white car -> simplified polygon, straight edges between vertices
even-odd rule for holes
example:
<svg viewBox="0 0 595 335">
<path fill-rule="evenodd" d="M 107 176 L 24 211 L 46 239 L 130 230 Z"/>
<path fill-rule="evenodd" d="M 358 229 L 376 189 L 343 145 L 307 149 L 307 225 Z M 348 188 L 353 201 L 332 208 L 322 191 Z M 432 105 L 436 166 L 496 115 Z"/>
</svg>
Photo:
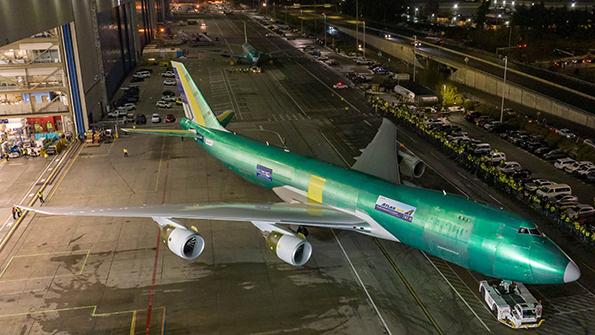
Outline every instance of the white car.
<svg viewBox="0 0 595 335">
<path fill-rule="evenodd" d="M 168 71 L 161 73 L 162 77 L 167 78 L 173 78 L 175 77 L 175 73 L 172 71 Z"/>
<path fill-rule="evenodd" d="M 161 118 L 159 114 L 158 113 L 154 113 L 153 115 L 152 113 L 151 122 L 154 123 L 159 123 L 161 122 Z"/>
<path fill-rule="evenodd" d="M 504 161 L 506 160 L 506 156 L 505 153 L 496 151 L 492 151 L 487 155 L 486 159 L 492 163 L 499 163 L 500 161 Z"/>
<path fill-rule="evenodd" d="M 546 179 L 533 179 L 531 182 L 525 185 L 525 189 L 530 192 L 533 192 L 540 188 L 553 184 L 554 183 Z"/>
<path fill-rule="evenodd" d="M 595 165 L 586 165 L 582 167 L 581 167 L 574 172 L 576 175 L 583 178 L 587 176 L 589 173 L 594 172 L 595 172 Z"/>
<path fill-rule="evenodd" d="M 567 165 L 563 168 L 564 171 L 568 173 L 574 173 L 578 170 L 584 167 L 593 166 L 593 163 L 589 161 L 576 161 L 572 163 Z"/>
<path fill-rule="evenodd" d="M 163 85 L 168 86 L 175 86 L 177 85 L 176 80 L 170 79 L 166 79 L 163 81 Z"/>
<path fill-rule="evenodd" d="M 118 107 L 118 109 L 123 109 L 127 111 L 131 111 L 136 109 L 136 105 L 133 103 L 125 103 L 125 104 Z"/>
<path fill-rule="evenodd" d="M 536 196 L 544 198 L 551 199 L 561 194 L 565 194 L 569 195 L 572 194 L 572 190 L 570 186 L 566 184 L 550 184 L 552 185 L 547 185 L 540 188 L 536 191 Z"/>
<path fill-rule="evenodd" d="M 447 108 L 449 112 L 453 113 L 456 112 L 463 112 L 465 111 L 463 106 L 452 106 Z"/>
<path fill-rule="evenodd" d="M 591 214 L 595 213 L 595 209 L 592 206 L 584 204 L 577 204 L 575 207 L 571 208 L 567 211 L 568 215 L 571 219 L 574 219 L 580 216 Z"/>
<path fill-rule="evenodd" d="M 559 135 L 565 137 L 569 139 L 573 139 L 577 136 L 568 129 L 564 128 L 563 129 L 559 129 L 558 132 Z"/>
<path fill-rule="evenodd" d="M 576 162 L 575 160 L 567 157 L 565 158 L 561 158 L 556 160 L 554 164 L 554 168 L 555 167 L 558 169 L 564 169 L 566 166 L 571 165 Z"/>
<path fill-rule="evenodd" d="M 344 82 L 340 81 L 333 85 L 333 88 L 338 89 L 343 89 L 348 88 L 348 84 L 347 86 Z"/>
<path fill-rule="evenodd" d="M 513 161 L 506 161 L 502 166 L 498 167 L 498 171 L 499 170 L 506 174 L 511 173 L 513 173 L 522 170 L 522 166 L 517 162 Z"/>
<path fill-rule="evenodd" d="M 133 74 L 134 79 L 135 78 L 140 78 L 144 79 L 145 78 L 149 78 L 151 76 L 150 72 L 146 71 L 140 71 Z"/>
<path fill-rule="evenodd" d="M 175 102 L 177 98 L 175 96 L 167 95 L 163 95 L 160 100 L 162 101 L 169 102 Z"/>
<path fill-rule="evenodd" d="M 172 106 L 173 105 L 169 102 L 164 101 L 160 100 L 156 102 L 156 107 L 161 108 L 171 108 Z"/>
</svg>

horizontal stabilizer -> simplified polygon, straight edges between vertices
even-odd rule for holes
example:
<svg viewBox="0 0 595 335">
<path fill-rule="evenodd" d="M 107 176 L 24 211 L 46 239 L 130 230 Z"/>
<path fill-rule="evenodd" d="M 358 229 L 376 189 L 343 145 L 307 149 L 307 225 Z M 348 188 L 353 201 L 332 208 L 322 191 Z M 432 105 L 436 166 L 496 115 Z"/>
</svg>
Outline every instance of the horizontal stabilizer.
<svg viewBox="0 0 595 335">
<path fill-rule="evenodd" d="M 193 131 L 189 130 L 175 129 L 150 129 L 125 128 L 121 129 L 126 133 L 135 134 L 143 134 L 163 136 L 182 137 L 195 138 L 197 134 Z"/>
</svg>

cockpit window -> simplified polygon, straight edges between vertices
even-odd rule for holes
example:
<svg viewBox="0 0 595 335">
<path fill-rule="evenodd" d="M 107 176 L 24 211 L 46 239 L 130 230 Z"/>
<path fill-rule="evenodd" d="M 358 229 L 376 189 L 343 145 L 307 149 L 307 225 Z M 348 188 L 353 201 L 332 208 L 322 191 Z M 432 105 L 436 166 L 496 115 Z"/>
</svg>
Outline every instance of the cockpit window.
<svg viewBox="0 0 595 335">
<path fill-rule="evenodd" d="M 536 228 L 530 228 L 520 227 L 518 233 L 523 234 L 527 234 L 531 235 L 542 236 L 542 233 Z"/>
</svg>

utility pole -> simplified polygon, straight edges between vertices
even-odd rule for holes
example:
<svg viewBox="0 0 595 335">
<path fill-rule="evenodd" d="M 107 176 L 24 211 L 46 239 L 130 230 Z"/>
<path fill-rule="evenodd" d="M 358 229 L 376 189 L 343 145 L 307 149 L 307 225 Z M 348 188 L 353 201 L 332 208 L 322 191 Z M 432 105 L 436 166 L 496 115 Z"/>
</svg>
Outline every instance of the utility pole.
<svg viewBox="0 0 595 335">
<path fill-rule="evenodd" d="M 363 23 L 363 54 L 364 60 L 366 57 L 366 28 L 365 21 L 361 22 Z"/>
<path fill-rule="evenodd" d="M 355 31 L 356 39 L 356 51 L 358 47 L 359 49 L 359 2 L 360 1 L 356 0 L 356 33 Z"/>
<path fill-rule="evenodd" d="M 418 36 L 414 35 L 413 54 L 413 82 L 415 82 L 416 76 L 416 55 L 415 53 L 417 41 L 417 37 Z"/>
<path fill-rule="evenodd" d="M 326 38 L 327 33 L 326 16 L 326 14 L 324 13 L 322 13 L 324 20 L 324 28 L 323 26 L 324 32 L 324 43 L 325 49 L 327 46 L 327 36 Z"/>
<path fill-rule="evenodd" d="M 504 59 L 505 64 L 504 68 L 503 83 L 502 94 L 501 105 L 500 122 L 503 122 L 503 114 L 504 106 L 505 94 L 506 84 L 507 64 L 507 56 L 505 56 Z"/>
</svg>

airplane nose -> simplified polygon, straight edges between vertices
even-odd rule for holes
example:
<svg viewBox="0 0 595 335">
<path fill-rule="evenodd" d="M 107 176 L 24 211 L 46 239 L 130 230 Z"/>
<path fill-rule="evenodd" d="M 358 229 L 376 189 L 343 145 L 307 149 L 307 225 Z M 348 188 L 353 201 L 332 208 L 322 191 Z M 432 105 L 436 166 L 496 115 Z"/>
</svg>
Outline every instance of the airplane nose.
<svg viewBox="0 0 595 335">
<path fill-rule="evenodd" d="M 569 261 L 569 262 L 566 267 L 563 278 L 564 282 L 567 283 L 575 281 L 580 278 L 580 270 L 576 264 L 572 261 Z"/>
</svg>

